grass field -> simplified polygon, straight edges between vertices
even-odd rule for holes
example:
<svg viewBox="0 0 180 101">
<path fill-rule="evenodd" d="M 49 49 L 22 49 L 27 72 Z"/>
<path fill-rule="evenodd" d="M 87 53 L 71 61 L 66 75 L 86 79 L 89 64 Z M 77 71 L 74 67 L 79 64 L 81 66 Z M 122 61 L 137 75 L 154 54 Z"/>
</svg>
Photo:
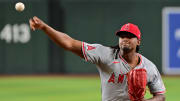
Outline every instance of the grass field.
<svg viewBox="0 0 180 101">
<path fill-rule="evenodd" d="M 73 76 L 23 76 L 14 76 L 10 77 L 0 77 L 0 101 L 101 101 L 100 82 L 100 81 L 99 77 L 94 76 L 90 77 L 86 77 L 80 76 L 81 77 Z M 164 82 L 167 90 L 166 95 L 166 101 L 179 101 L 180 99 L 179 93 L 180 89 L 180 78 L 176 77 L 163 77 Z M 146 98 L 147 98 L 151 97 L 150 96 L 148 92 L 146 94 Z"/>
</svg>

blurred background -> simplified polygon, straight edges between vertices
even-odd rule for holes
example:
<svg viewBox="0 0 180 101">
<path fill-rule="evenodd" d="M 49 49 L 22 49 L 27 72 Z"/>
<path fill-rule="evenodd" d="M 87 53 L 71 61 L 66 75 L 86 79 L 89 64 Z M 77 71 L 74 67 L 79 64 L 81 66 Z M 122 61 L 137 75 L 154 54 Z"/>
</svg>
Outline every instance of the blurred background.
<svg viewBox="0 0 180 101">
<path fill-rule="evenodd" d="M 140 49 L 140 53 L 149 59 L 155 64 L 162 75 L 167 89 L 166 95 L 167 97 L 167 101 L 179 101 L 180 97 L 178 95 L 180 80 L 179 76 L 180 72 L 180 0 L 122 0 L 0 0 L 1 13 L 0 20 L 1 24 L 0 25 L 0 101 L 51 101 L 49 100 L 58 101 L 101 101 L 100 82 L 97 69 L 95 65 L 86 62 L 79 57 L 59 47 L 52 41 L 41 31 L 32 31 L 29 27 L 29 19 L 35 15 L 57 30 L 64 32 L 76 39 L 90 43 L 98 43 L 107 46 L 113 46 L 118 44 L 118 37 L 115 36 L 115 32 L 120 29 L 122 25 L 129 22 L 138 25 L 142 34 L 142 39 Z M 14 7 L 17 2 L 23 2 L 25 5 L 25 10 L 22 12 L 17 12 Z M 147 93 L 146 98 L 151 96 Z"/>
</svg>

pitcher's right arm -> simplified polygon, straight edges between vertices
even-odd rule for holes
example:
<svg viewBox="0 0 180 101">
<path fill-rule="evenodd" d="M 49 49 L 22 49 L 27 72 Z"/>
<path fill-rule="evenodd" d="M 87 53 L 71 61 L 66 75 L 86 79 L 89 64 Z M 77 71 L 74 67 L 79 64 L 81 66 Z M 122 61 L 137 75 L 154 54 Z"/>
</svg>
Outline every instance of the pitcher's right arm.
<svg viewBox="0 0 180 101">
<path fill-rule="evenodd" d="M 82 42 L 78 40 L 76 40 L 72 38 L 66 34 L 62 32 L 56 30 L 51 27 L 45 23 L 37 17 L 36 16 L 34 17 L 33 18 L 29 20 L 30 26 L 30 27 L 34 32 L 37 29 L 39 29 L 43 31 L 56 43 L 61 47 L 65 49 L 66 50 L 70 51 L 83 58 L 84 58 L 82 51 L 81 52 L 82 46 Z"/>
</svg>

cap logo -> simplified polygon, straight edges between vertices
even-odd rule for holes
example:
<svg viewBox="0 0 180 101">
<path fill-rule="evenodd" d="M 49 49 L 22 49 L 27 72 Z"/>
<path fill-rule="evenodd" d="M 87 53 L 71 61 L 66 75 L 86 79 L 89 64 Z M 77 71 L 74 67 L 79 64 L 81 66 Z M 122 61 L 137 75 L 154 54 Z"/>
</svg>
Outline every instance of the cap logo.
<svg viewBox="0 0 180 101">
<path fill-rule="evenodd" d="M 129 30 L 129 26 L 131 25 L 127 24 L 126 23 L 124 30 Z"/>
</svg>

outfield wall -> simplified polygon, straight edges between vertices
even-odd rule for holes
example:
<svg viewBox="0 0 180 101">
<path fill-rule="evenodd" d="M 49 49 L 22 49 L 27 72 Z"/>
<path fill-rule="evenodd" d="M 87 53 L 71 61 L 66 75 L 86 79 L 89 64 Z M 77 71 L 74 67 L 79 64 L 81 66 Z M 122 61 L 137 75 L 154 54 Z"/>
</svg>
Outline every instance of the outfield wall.
<svg viewBox="0 0 180 101">
<path fill-rule="evenodd" d="M 18 28 L 24 28 L 22 24 L 25 24 L 25 28 L 27 26 L 29 18 L 35 15 L 39 17 L 52 26 L 56 29 L 64 32 L 76 39 L 91 43 L 98 43 L 109 46 L 118 44 L 118 39 L 114 34 L 124 23 L 130 22 L 138 25 L 141 30 L 142 34 L 142 39 L 140 53 L 142 54 L 155 63 L 159 70 L 162 71 L 162 9 L 165 7 L 173 6 L 177 7 L 180 6 L 180 1 L 176 0 L 153 0 L 149 1 L 139 0 L 76 0 L 34 0 L 24 1 L 27 7 L 25 11 L 21 13 L 15 11 L 14 8 L 15 1 L 5 0 L 0 0 L 0 4 L 3 9 L 0 10 L 2 13 L 0 17 L 1 24 L 0 27 L 1 35 L 4 28 L 12 30 Z M 60 48 L 55 44 L 41 31 L 37 31 L 33 32 L 28 29 L 26 29 L 30 31 L 25 33 L 30 33 L 30 39 L 28 40 L 26 35 L 26 41 L 21 41 L 24 39 L 15 39 L 11 38 L 11 42 L 7 41 L 8 39 L 0 39 L 0 74 L 21 74 L 52 73 L 97 73 L 97 70 L 94 64 L 87 63 L 77 56 Z M 11 33 L 18 33 L 16 31 Z"/>
<path fill-rule="evenodd" d="M 25 0 L 24 1 L 26 7 L 25 11 L 21 12 L 19 12 L 15 11 L 14 6 L 17 1 L 15 0 L 1 0 L 0 3 L 1 8 L 0 10 L 1 14 L 0 19 L 1 24 L 0 25 L 0 73 L 3 74 L 20 74 L 47 73 L 49 72 L 48 63 L 48 43 L 47 36 L 45 35 L 40 31 L 38 31 L 32 32 L 29 27 L 29 18 L 30 18 L 35 15 L 40 17 L 44 20 L 47 21 L 47 16 L 48 18 L 47 12 L 48 8 L 47 1 L 43 0 L 33 0 L 29 1 Z"/>
</svg>

